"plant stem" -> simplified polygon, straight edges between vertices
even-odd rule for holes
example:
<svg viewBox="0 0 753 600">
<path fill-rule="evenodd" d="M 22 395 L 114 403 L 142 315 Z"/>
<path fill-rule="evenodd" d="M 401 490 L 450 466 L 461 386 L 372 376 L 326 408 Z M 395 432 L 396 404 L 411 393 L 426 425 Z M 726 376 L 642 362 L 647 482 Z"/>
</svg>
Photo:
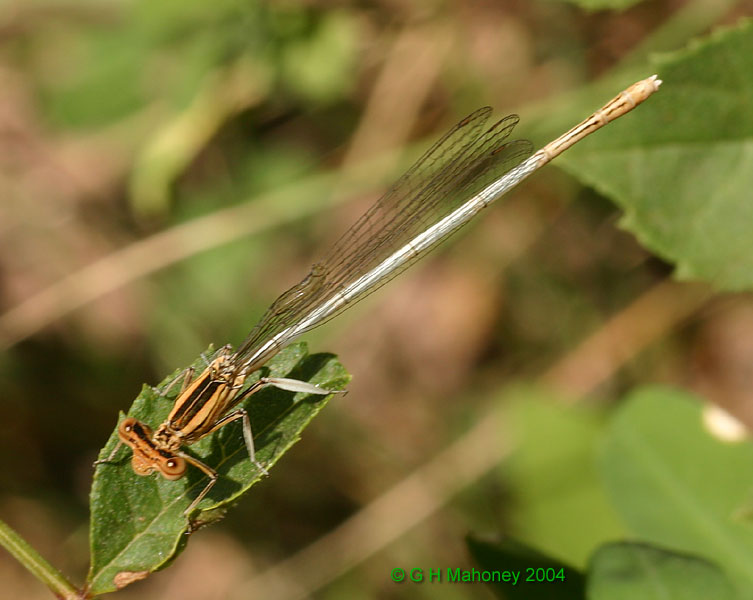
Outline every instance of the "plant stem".
<svg viewBox="0 0 753 600">
<path fill-rule="evenodd" d="M 66 600 L 79 600 L 82 596 L 73 584 L 67 580 L 63 574 L 51 565 L 31 546 L 17 533 L 0 519 L 0 544 L 4 547 L 24 566 L 36 577 L 46 585 L 59 598 Z"/>
</svg>

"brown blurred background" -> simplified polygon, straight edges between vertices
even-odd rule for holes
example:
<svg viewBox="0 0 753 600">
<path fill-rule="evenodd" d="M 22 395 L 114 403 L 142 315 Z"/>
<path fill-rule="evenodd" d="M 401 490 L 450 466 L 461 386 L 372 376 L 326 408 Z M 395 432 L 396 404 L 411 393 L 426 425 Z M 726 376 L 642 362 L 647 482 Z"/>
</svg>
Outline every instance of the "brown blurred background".
<svg viewBox="0 0 753 600">
<path fill-rule="evenodd" d="M 565 1 L 383 2 L 124 2 L 17 2 L 0 5 L 0 515 L 78 582 L 87 569 L 87 498 L 94 456 L 141 387 L 192 361 L 209 343 L 239 342 L 275 296 L 306 274 L 308 267 L 415 157 L 454 122 L 484 104 L 522 115 L 516 134 L 546 144 L 544 116 L 556 112 L 567 94 L 628 64 L 649 66 L 648 53 L 683 47 L 691 38 L 750 13 L 753 2 L 665 1 L 631 3 L 622 10 L 593 10 Z M 313 594 L 319 597 L 491 597 L 483 587 L 399 587 L 388 581 L 392 566 L 469 566 L 463 538 L 469 531 L 516 532 L 509 508 L 523 501 L 505 478 L 503 459 L 515 446 L 505 438 L 449 486 L 394 489 L 401 482 L 414 482 L 501 400 L 504 390 L 514 382 L 546 383 L 577 404 L 608 406 L 638 382 L 661 381 L 692 388 L 749 421 L 753 357 L 753 303 L 748 295 L 711 299 L 704 287 L 670 282 L 671 267 L 655 259 L 617 226 L 618 209 L 553 166 L 540 173 L 427 259 L 332 323 L 307 336 L 312 351 L 335 351 L 354 376 L 348 397 L 335 399 L 267 480 L 254 488 L 220 525 L 196 534 L 174 566 L 120 594 L 126 598 L 248 598 L 282 578 L 280 597 Z M 5 553 L 0 553 L 0 580 L 7 598 L 47 598 L 49 594 Z M 340 553 L 342 538 L 323 538 L 355 515 L 367 523 Z M 384 503 L 379 517 L 361 511 L 374 500 Z M 582 118 L 598 107 L 579 108 Z"/>
</svg>

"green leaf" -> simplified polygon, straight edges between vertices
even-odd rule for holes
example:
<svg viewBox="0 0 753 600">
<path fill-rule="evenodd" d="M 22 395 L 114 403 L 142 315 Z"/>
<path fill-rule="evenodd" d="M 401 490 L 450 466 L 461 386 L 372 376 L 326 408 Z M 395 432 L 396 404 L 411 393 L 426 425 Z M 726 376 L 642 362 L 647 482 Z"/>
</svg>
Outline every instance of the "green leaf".
<svg viewBox="0 0 753 600">
<path fill-rule="evenodd" d="M 753 288 L 753 238 L 750 234 L 753 212 L 751 193 L 753 186 L 753 22 L 746 20 L 736 28 L 719 31 L 705 40 L 657 61 L 654 68 L 664 82 L 660 90 L 632 113 L 609 125 L 609 130 L 585 140 L 559 159 L 559 163 L 583 181 L 614 200 L 625 211 L 622 226 L 634 233 L 647 248 L 676 265 L 676 273 L 679 278 L 705 280 L 723 290 L 740 290 Z"/>
<path fill-rule="evenodd" d="M 605 441 L 601 463 L 602 476 L 614 505 L 635 535 L 650 542 L 704 557 L 721 565 L 747 593 L 746 597 L 753 598 L 753 528 L 749 517 L 751 496 L 753 489 L 753 446 L 748 442 L 723 442 L 711 436 L 702 426 L 702 407 L 697 399 L 684 392 L 667 388 L 656 387 L 644 389 L 631 395 L 615 417 Z"/>
<path fill-rule="evenodd" d="M 595 553 L 590 564 L 587 585 L 588 600 L 687 600 L 731 600 L 739 597 L 726 575 L 714 564 L 698 557 L 681 554 L 639 543 L 616 543 L 604 546 Z"/>
<path fill-rule="evenodd" d="M 147 99 L 144 89 L 144 65 L 150 58 L 150 49 L 132 29 L 126 31 L 109 28 L 105 30 L 73 28 L 57 41 L 59 48 L 57 60 L 61 60 L 61 67 L 54 71 L 56 75 L 42 85 L 40 90 L 47 118 L 57 126 L 85 129 L 101 127 L 135 112 L 142 107 Z"/>
<path fill-rule="evenodd" d="M 584 598 L 585 582 L 583 574 L 569 565 L 547 556 L 520 542 L 509 538 L 498 541 L 490 541 L 470 536 L 467 541 L 469 550 L 481 569 L 488 572 L 496 572 L 500 574 L 500 579 L 489 584 L 499 598 L 524 598 L 528 600 L 578 600 Z M 518 574 L 517 578 L 511 578 L 512 574 Z M 507 578 L 501 578 L 503 574 L 507 574 Z"/>
<path fill-rule="evenodd" d="M 208 479 L 199 471 L 190 467 L 185 477 L 176 481 L 167 481 L 157 474 L 144 477 L 137 476 L 130 467 L 131 451 L 124 446 L 113 459 L 116 464 L 100 464 L 95 472 L 91 495 L 91 566 L 88 579 L 90 592 L 94 595 L 112 591 L 167 565 L 186 545 L 188 524 L 183 512 L 206 485 Z M 330 396 L 295 394 L 267 386 L 242 403 L 249 413 L 254 435 L 257 459 L 269 470 L 299 438 L 302 431 L 327 402 Z M 199 505 L 201 524 L 206 524 L 221 517 L 225 506 L 234 501 L 263 476 L 249 460 L 240 422 L 226 426 L 189 447 L 187 452 L 218 471 L 220 478 Z M 305 344 L 295 344 L 281 351 L 263 370 L 273 377 L 288 377 L 312 382 L 328 389 L 343 389 L 350 376 L 331 354 L 308 355 Z M 167 397 L 160 397 L 158 391 L 145 386 L 127 414 L 155 428 L 167 417 L 180 385 L 176 383 Z M 117 443 L 116 430 L 100 453 L 100 459 L 106 459 Z M 177 372 L 160 383 L 159 389 L 163 390 L 182 373 Z M 192 366 L 199 374 L 206 366 L 205 358 L 198 358 Z M 247 387 L 262 374 L 258 372 L 248 379 Z"/>
<path fill-rule="evenodd" d="M 354 79 L 353 73 L 354 57 L 357 53 L 357 26 L 353 19 L 345 12 L 330 11 L 317 22 L 309 34 L 290 41 L 283 49 L 281 56 L 280 73 L 287 86 L 310 102 L 319 103 L 332 102 L 344 95 L 351 86 Z"/>
<path fill-rule="evenodd" d="M 610 10 L 624 10 L 640 2 L 642 0 L 559 0 L 562 2 L 566 2 L 580 7 L 581 9 L 589 11 Z"/>
<path fill-rule="evenodd" d="M 606 425 L 606 419 L 591 407 L 568 407 L 550 391 L 520 386 L 510 392 L 511 413 L 509 419 L 518 439 L 517 448 L 502 469 L 505 484 L 513 501 L 505 508 L 509 515 L 511 530 L 516 537 L 552 556 L 565 558 L 575 566 L 584 568 L 595 548 L 612 539 L 624 535 L 625 531 L 603 488 L 596 463 L 596 453 Z"/>
</svg>

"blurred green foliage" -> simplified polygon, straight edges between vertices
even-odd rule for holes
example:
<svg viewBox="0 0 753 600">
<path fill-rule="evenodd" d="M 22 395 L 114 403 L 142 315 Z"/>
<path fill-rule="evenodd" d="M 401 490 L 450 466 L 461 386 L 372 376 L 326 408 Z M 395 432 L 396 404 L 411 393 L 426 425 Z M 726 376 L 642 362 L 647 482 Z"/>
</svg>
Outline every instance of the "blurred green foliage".
<svg viewBox="0 0 753 600">
<path fill-rule="evenodd" d="M 676 553 L 642 544 L 618 543 L 603 547 L 596 553 L 591 566 L 592 575 L 587 592 L 589 598 L 596 600 L 627 600 L 639 597 L 647 600 L 673 598 L 687 600 L 711 598 L 736 598 L 736 592 L 719 566 L 696 557 Z"/>
<path fill-rule="evenodd" d="M 169 110 L 182 110 L 195 99 L 212 70 L 233 63 L 243 56 L 271 80 L 270 95 L 309 105 L 332 102 L 343 96 L 353 82 L 353 59 L 355 55 L 355 23 L 347 11 L 319 11 L 301 5 L 255 1 L 221 0 L 210 4 L 198 0 L 154 2 L 141 1 L 101 7 L 102 27 L 92 27 L 89 22 L 52 24 L 52 31 L 35 37 L 31 63 L 40 75 L 41 96 L 45 101 L 42 107 L 51 124 L 76 130 L 102 127 L 148 107 L 152 103 L 167 104 Z"/>
<path fill-rule="evenodd" d="M 392 567 L 472 567 L 482 554 L 526 562 L 533 556 L 582 571 L 588 598 L 690 596 L 750 598 L 750 443 L 719 440 L 708 433 L 698 395 L 750 423 L 751 301 L 747 296 L 712 296 L 711 291 L 751 289 L 750 199 L 751 23 L 737 17 L 750 11 L 747 2 L 591 2 L 367 3 L 188 1 L 91 3 L 37 0 L 0 3 L 0 341 L 6 349 L 0 357 L 0 514 L 65 571 L 84 577 L 91 461 L 141 386 L 191 362 L 207 343 L 239 342 L 275 296 L 295 282 L 391 181 L 447 125 L 485 103 L 522 114 L 518 134 L 542 146 L 634 80 L 658 71 L 666 83 L 648 103 L 569 152 L 528 183 L 418 268 L 309 338 L 312 349 L 336 350 L 355 376 L 346 400 L 331 403 L 265 483 L 256 486 L 210 534 L 199 533 L 166 572 L 121 594 L 126 598 L 164 597 L 164 586 L 181 586 L 181 597 L 286 596 L 269 590 L 251 594 L 259 565 L 285 565 L 398 484 L 422 473 L 421 467 L 467 434 L 485 413 L 501 411 L 498 447 L 478 450 L 503 457 L 454 499 L 432 489 L 391 510 L 396 518 L 431 497 L 444 509 L 366 552 L 386 521 L 288 572 L 288 579 L 316 597 L 487 598 L 482 586 L 395 585 L 388 579 Z M 37 597 L 11 562 L 0 562 L 0 575 L 12 597 Z M 695 288 L 666 283 L 672 272 L 710 285 L 702 303 Z M 602 335 L 614 344 L 588 354 L 588 342 Z M 468 531 L 500 541 L 464 546 Z M 574 375 L 557 367 L 583 356 Z M 148 255 L 127 252 L 151 241 Z M 657 304 L 652 289 L 671 289 Z"/>
<path fill-rule="evenodd" d="M 614 199 L 625 212 L 620 224 L 636 235 L 644 245 L 675 265 L 681 279 L 708 281 L 718 289 L 735 291 L 748 290 L 753 286 L 753 243 L 747 233 L 747 223 L 753 221 L 753 207 L 746 192 L 753 187 L 753 166 L 745 150 L 753 133 L 753 80 L 748 76 L 753 70 L 753 22 L 748 20 L 733 28 L 719 30 L 709 38 L 657 61 L 656 68 L 669 83 L 642 112 L 640 123 L 616 123 L 614 135 L 589 140 L 564 158 L 566 168 L 602 193 Z"/>
</svg>

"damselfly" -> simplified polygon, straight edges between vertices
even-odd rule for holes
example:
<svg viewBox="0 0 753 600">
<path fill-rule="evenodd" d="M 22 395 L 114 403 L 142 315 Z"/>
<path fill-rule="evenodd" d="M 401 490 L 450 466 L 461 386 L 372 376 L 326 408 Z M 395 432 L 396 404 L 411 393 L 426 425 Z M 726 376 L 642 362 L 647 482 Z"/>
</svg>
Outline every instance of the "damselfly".
<svg viewBox="0 0 753 600">
<path fill-rule="evenodd" d="M 203 471 L 210 480 L 185 511 L 187 517 L 205 497 L 219 477 L 215 470 L 181 450 L 235 420 L 242 420 L 244 438 L 250 459 L 263 474 L 267 472 L 256 459 L 251 425 L 246 411 L 237 405 L 266 384 L 294 392 L 325 395 L 333 392 L 299 380 L 263 377 L 243 391 L 245 380 L 281 349 L 303 333 L 327 321 L 397 275 L 515 185 L 584 137 L 633 109 L 658 89 L 661 82 L 656 75 L 635 83 L 582 122 L 526 159 L 532 149 L 529 141 L 506 141 L 519 118 L 513 114 L 487 126 L 491 108 L 481 108 L 458 123 L 423 155 L 330 250 L 322 260 L 314 265 L 305 279 L 277 298 L 235 353 L 228 345 L 222 348 L 197 378 L 188 370 L 169 417 L 154 431 L 134 418 L 125 418 L 118 427 L 119 443 L 105 462 L 109 462 L 123 443 L 132 449 L 132 468 L 139 476 L 157 472 L 170 481 L 183 477 L 189 464 Z"/>
</svg>

